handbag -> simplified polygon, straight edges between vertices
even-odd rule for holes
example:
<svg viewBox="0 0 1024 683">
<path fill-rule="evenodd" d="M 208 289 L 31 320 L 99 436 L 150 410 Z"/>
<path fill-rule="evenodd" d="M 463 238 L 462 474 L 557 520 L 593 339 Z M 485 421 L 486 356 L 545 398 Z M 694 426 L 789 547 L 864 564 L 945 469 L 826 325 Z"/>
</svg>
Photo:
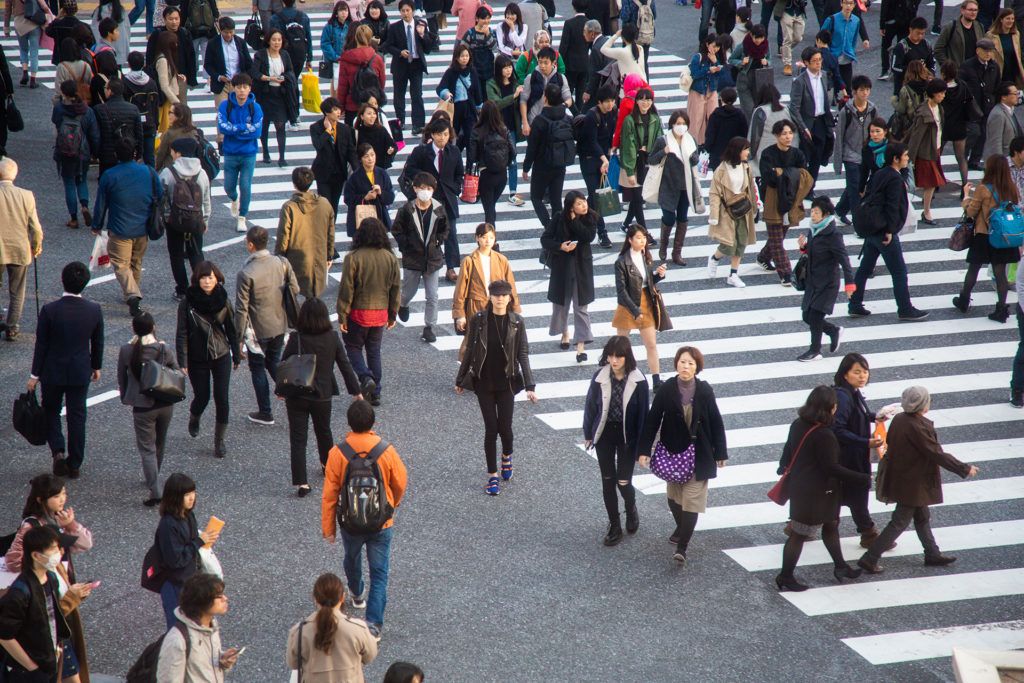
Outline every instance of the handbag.
<svg viewBox="0 0 1024 683">
<path fill-rule="evenodd" d="M 361 203 L 354 207 L 356 227 L 358 229 L 363 220 L 370 218 L 375 219 L 378 217 L 377 209 L 376 205 L 372 204 Z"/>
<path fill-rule="evenodd" d="M 320 114 L 321 95 L 319 81 L 319 77 L 313 74 L 311 65 L 301 77 L 302 106 L 305 111 L 316 114 Z"/>
<path fill-rule="evenodd" d="M 876 495 L 876 499 L 883 503 L 891 503 L 896 502 L 887 495 L 883 493 L 886 487 L 886 483 L 888 476 L 888 464 L 891 458 L 882 457 L 879 461 L 876 472 L 875 481 Z"/>
<path fill-rule="evenodd" d="M 679 85 L 680 89 L 684 95 L 688 95 L 692 85 L 693 80 L 691 71 L 688 64 L 682 67 L 681 73 L 679 79 Z"/>
<path fill-rule="evenodd" d="M 331 61 L 320 61 L 318 68 L 318 78 L 329 81 L 333 80 L 333 67 L 334 63 Z"/>
<path fill-rule="evenodd" d="M 963 251 L 969 248 L 974 236 L 974 219 L 964 214 L 954 229 L 948 241 L 948 248 L 953 251 Z"/>
<path fill-rule="evenodd" d="M 753 208 L 748 196 L 745 194 L 731 204 L 726 204 L 726 208 L 729 215 L 734 221 L 744 218 Z"/>
<path fill-rule="evenodd" d="M 472 169 L 464 174 L 464 178 L 462 195 L 460 197 L 460 201 L 467 203 L 475 203 L 479 201 L 479 169 Z M 476 173 L 472 172 L 476 170 Z"/>
<path fill-rule="evenodd" d="M 674 329 L 666 307 L 663 300 L 662 294 L 652 286 L 651 290 L 657 312 L 658 319 L 657 330 L 661 332 Z"/>
<path fill-rule="evenodd" d="M 642 185 L 642 196 L 644 201 L 648 202 L 657 203 L 659 199 L 660 187 L 664 169 L 665 162 L 663 160 L 660 164 L 653 166 L 648 166 L 647 173 Z"/>
<path fill-rule="evenodd" d="M 24 128 L 24 120 L 15 102 L 13 95 L 9 94 L 6 99 L 5 108 L 7 127 L 10 132 L 21 132 Z"/>
<path fill-rule="evenodd" d="M 778 482 L 768 491 L 767 496 L 773 501 L 779 505 L 784 505 L 789 499 L 789 494 L 784 491 L 784 486 L 793 465 L 807 436 L 821 425 L 815 424 L 807 432 L 801 440 L 789 463 L 786 470 Z"/>
<path fill-rule="evenodd" d="M 244 34 L 244 41 L 248 46 L 254 50 L 259 50 L 263 48 L 262 40 L 263 38 L 263 29 L 260 18 L 259 12 L 254 8 L 252 14 L 245 27 Z"/>
<path fill-rule="evenodd" d="M 46 413 L 39 403 L 35 391 L 25 391 L 15 400 L 12 412 L 12 422 L 15 430 L 25 438 L 31 445 L 39 446 L 47 444 L 48 423 Z"/>
<path fill-rule="evenodd" d="M 434 112 L 435 114 L 439 111 L 443 111 L 448 114 L 449 120 L 453 120 L 454 114 L 454 103 L 445 99 L 441 99 L 435 108 Z"/>
<path fill-rule="evenodd" d="M 158 177 L 151 167 L 149 170 L 151 175 L 153 198 L 152 205 L 149 216 L 147 220 L 146 232 L 149 240 L 156 241 L 163 237 L 165 230 L 162 212 L 160 209 L 160 202 L 156 199 L 159 195 L 159 189 L 157 183 Z"/>
<path fill-rule="evenodd" d="M 658 441 L 652 453 L 650 464 L 651 473 L 660 479 L 670 483 L 684 484 L 693 478 L 695 463 L 695 446 L 692 442 L 682 453 L 673 453 L 667 450 L 663 442 Z"/>
<path fill-rule="evenodd" d="M 621 167 L 618 155 L 617 154 L 610 157 L 609 162 L 609 167 L 606 175 L 608 184 L 612 189 L 617 192 L 620 190 L 619 175 Z"/>
<path fill-rule="evenodd" d="M 595 204 L 596 211 L 602 218 L 606 218 L 617 215 L 621 212 L 621 204 L 618 192 L 609 185 L 609 178 L 607 174 L 602 175 L 600 187 L 594 193 Z"/>
<path fill-rule="evenodd" d="M 809 268 L 809 260 L 806 253 L 801 255 L 792 272 L 792 285 L 794 290 L 799 291 L 805 291 L 806 287 Z"/>
<path fill-rule="evenodd" d="M 395 143 L 395 147 L 397 151 L 401 151 L 405 146 L 401 124 L 397 119 L 389 119 L 388 124 L 392 138 Z"/>
<path fill-rule="evenodd" d="M 279 256 L 284 270 L 284 282 L 281 288 L 282 294 L 282 304 L 288 323 L 291 328 L 296 328 L 299 311 L 299 305 L 295 293 L 290 289 L 288 278 L 288 263 L 285 258 Z"/>
<path fill-rule="evenodd" d="M 279 362 L 276 375 L 275 395 L 286 398 L 307 397 L 313 395 L 316 390 L 314 384 L 317 361 L 316 354 L 301 354 L 301 335 L 296 332 L 297 348 L 297 354 L 289 357 Z"/>
<path fill-rule="evenodd" d="M 163 569 L 161 565 L 161 555 L 158 547 L 154 539 L 154 542 L 147 551 L 143 560 L 140 583 L 141 587 L 149 591 L 159 594 L 164 581 L 162 577 Z"/>
<path fill-rule="evenodd" d="M 166 346 L 161 343 L 161 353 L 159 359 L 142 361 L 138 379 L 141 394 L 149 397 L 158 402 L 173 404 L 185 400 L 185 375 L 182 371 L 166 366 L 163 361 L 166 357 Z"/>
<path fill-rule="evenodd" d="M 47 14 L 45 10 L 46 4 L 38 0 L 26 0 L 24 4 L 24 19 L 40 26 L 44 26 L 47 22 Z"/>
</svg>

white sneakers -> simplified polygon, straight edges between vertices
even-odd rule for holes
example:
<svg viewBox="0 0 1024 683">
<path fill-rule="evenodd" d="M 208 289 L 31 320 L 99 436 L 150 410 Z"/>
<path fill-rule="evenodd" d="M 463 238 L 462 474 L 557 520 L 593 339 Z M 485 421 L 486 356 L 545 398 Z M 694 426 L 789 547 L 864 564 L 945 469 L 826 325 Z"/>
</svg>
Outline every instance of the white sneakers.
<svg viewBox="0 0 1024 683">
<path fill-rule="evenodd" d="M 712 278 L 716 277 L 717 271 L 719 265 L 719 261 L 714 258 L 714 254 L 709 256 L 707 263 L 707 270 L 708 278 Z"/>
<path fill-rule="evenodd" d="M 236 231 L 240 233 L 247 233 L 247 223 L 246 218 L 242 216 L 237 216 L 237 222 Z"/>
<path fill-rule="evenodd" d="M 239 215 L 239 199 L 235 199 L 231 201 L 230 208 L 231 216 L 237 218 Z"/>
<path fill-rule="evenodd" d="M 739 288 L 745 288 L 746 285 L 738 275 L 734 273 L 731 273 L 726 280 L 727 285 Z"/>
</svg>

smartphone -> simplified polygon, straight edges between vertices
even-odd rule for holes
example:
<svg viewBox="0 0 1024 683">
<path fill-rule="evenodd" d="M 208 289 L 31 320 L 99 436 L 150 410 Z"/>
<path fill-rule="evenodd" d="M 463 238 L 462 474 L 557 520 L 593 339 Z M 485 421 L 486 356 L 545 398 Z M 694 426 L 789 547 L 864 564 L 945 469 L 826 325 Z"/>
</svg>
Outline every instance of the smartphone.
<svg viewBox="0 0 1024 683">
<path fill-rule="evenodd" d="M 568 243 L 572 246 L 576 246 L 578 243 L 578 241 L 577 241 L 573 240 L 575 241 L 571 241 Z"/>
<path fill-rule="evenodd" d="M 237 651 L 235 655 L 236 659 L 242 655 L 248 647 L 244 646 Z"/>
</svg>

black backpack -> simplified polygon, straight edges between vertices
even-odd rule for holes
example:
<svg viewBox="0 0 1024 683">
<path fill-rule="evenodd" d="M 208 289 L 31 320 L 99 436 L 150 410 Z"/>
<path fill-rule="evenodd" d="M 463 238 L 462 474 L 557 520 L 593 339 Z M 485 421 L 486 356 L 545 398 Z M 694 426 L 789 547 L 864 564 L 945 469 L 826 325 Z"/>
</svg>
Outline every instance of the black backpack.
<svg viewBox="0 0 1024 683">
<path fill-rule="evenodd" d="M 479 141 L 480 151 L 479 156 L 483 166 L 486 170 L 494 172 L 503 172 L 508 168 L 510 155 L 512 151 L 509 147 L 507 136 L 503 136 L 496 132 L 492 132 Z"/>
<path fill-rule="evenodd" d="M 564 168 L 574 164 L 577 150 L 573 120 L 567 115 L 560 119 L 553 120 L 540 113 L 539 118 L 543 119 L 549 123 L 547 142 L 544 152 L 544 161 L 549 165 Z"/>
<path fill-rule="evenodd" d="M 340 444 L 339 448 L 348 461 L 337 505 L 337 517 L 340 525 L 349 535 L 360 536 L 370 535 L 380 531 L 385 523 L 393 516 L 394 510 L 387 498 L 385 488 L 377 460 L 390 445 L 381 439 L 368 453 L 356 453 L 346 440 Z"/>
<path fill-rule="evenodd" d="M 221 158 L 216 145 L 207 140 L 201 130 L 196 128 L 200 149 L 199 158 L 203 169 L 209 180 L 213 180 L 219 173 L 221 165 Z"/>
<path fill-rule="evenodd" d="M 125 679 L 125 683 L 156 683 L 158 662 L 161 648 L 168 631 L 157 640 L 146 647 L 135 663 L 128 672 Z M 190 654 L 191 646 L 187 626 L 178 618 L 172 628 L 177 628 L 184 638 L 186 651 L 186 663 Z"/>
<path fill-rule="evenodd" d="M 123 79 L 125 99 L 137 107 L 144 120 L 144 125 L 155 130 L 159 123 L 159 109 L 161 105 L 160 98 L 161 93 L 156 80 L 150 77 L 150 81 L 145 85 L 140 86 L 127 79 Z"/>
<path fill-rule="evenodd" d="M 202 210 L 203 206 L 203 193 L 196 177 L 183 177 L 171 166 L 170 170 L 174 179 L 174 183 L 168 194 L 169 217 L 166 223 L 167 229 L 184 234 L 201 234 L 204 227 Z"/>
<path fill-rule="evenodd" d="M 371 96 L 376 97 L 378 104 L 378 109 L 383 106 L 385 100 L 377 73 L 373 70 L 372 65 L 373 60 L 377 58 L 375 54 L 371 59 L 361 64 L 355 75 L 351 88 L 352 96 L 358 106 L 367 102 Z"/>
<path fill-rule="evenodd" d="M 55 146 L 61 159 L 67 161 L 73 161 L 81 159 L 86 145 L 86 139 L 82 125 L 84 114 L 74 116 L 64 115 L 58 128 Z"/>
<path fill-rule="evenodd" d="M 293 68 L 298 72 L 304 66 L 308 55 L 307 50 L 307 43 L 305 30 L 298 15 L 292 19 L 287 21 L 284 32 L 288 45 L 287 50 L 292 61 Z"/>
<path fill-rule="evenodd" d="M 190 0 L 188 16 L 186 22 L 186 27 L 194 38 L 207 37 L 215 36 L 217 32 L 212 7 L 209 0 Z"/>
</svg>

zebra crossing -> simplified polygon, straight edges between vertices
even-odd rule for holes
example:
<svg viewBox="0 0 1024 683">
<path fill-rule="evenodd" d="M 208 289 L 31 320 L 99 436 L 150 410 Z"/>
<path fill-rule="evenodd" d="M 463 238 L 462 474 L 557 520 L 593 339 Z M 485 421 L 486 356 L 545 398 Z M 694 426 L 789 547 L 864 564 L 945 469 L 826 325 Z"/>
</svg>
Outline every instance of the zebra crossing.
<svg viewBox="0 0 1024 683">
<path fill-rule="evenodd" d="M 787 519 L 787 509 L 773 504 L 763 495 L 776 479 L 777 460 L 795 412 L 814 384 L 830 384 L 843 352 L 859 351 L 871 362 L 874 380 L 864 392 L 872 408 L 896 401 L 905 386 L 923 383 L 933 395 L 932 419 L 948 452 L 982 468 L 977 478 L 962 482 L 945 475 L 944 502 L 934 509 L 935 536 L 943 550 L 959 552 L 963 570 L 926 571 L 920 567 L 921 544 L 908 532 L 884 559 L 890 570 L 885 576 L 778 596 L 778 609 L 795 608 L 826 629 L 827 619 L 844 614 L 863 618 L 843 621 L 839 641 L 872 664 L 883 665 L 949 656 L 953 647 L 1024 648 L 1024 620 L 1019 619 L 1024 585 L 1020 559 L 1024 544 L 1024 413 L 1006 403 L 1010 366 L 1018 344 L 1014 324 L 1000 325 L 983 317 L 995 302 L 994 289 L 984 281 L 975 290 L 969 316 L 953 312 L 950 302 L 967 270 L 961 255 L 948 251 L 945 242 L 961 209 L 938 199 L 933 214 L 942 227 L 923 228 L 902 237 L 914 306 L 932 314 L 925 323 L 898 323 L 885 270 L 869 282 L 865 304 L 875 315 L 858 321 L 847 319 L 841 299 L 832 320 L 844 326 L 842 351 L 821 361 L 800 364 L 793 359 L 807 346 L 808 332 L 800 317 L 800 293 L 780 286 L 774 274 L 761 272 L 752 261 L 762 242 L 749 249 L 738 272 L 748 285 L 742 291 L 706 277 L 704 262 L 714 248 L 707 238 L 707 215 L 691 215 L 687 243 L 682 252 L 688 267 L 670 266 L 661 287 L 675 329 L 658 335 L 662 375 L 671 376 L 673 351 L 683 343 L 701 348 L 707 363 L 701 376 L 713 385 L 726 423 L 730 462 L 711 483 L 710 508 L 699 520 L 698 531 L 739 530 L 750 544 L 722 550 L 757 582 L 768 584 L 781 559 L 780 527 Z M 523 208 L 499 203 L 497 225 L 500 250 L 511 261 L 526 322 L 539 400 L 528 427 L 566 432 L 580 449 L 568 449 L 569 457 L 588 458 L 581 444 L 582 405 L 605 338 L 615 333 L 610 321 L 616 306 L 613 266 L 619 250 L 594 248 L 596 300 L 590 305 L 595 341 L 581 365 L 548 334 L 547 273 L 537 259 L 541 229 L 528 202 Z M 273 230 L 281 203 L 293 192 L 286 169 L 256 166 L 249 221 Z M 651 51 L 651 81 L 662 120 L 686 102 L 677 86 L 682 58 Z M 430 69 L 423 82 L 428 115 L 437 100 L 432 91 L 449 62 L 455 23 L 441 32 L 441 49 L 426 57 Z M 443 313 L 436 343 L 440 367 L 455 375 L 458 338 Z M 188 95 L 196 125 L 213 135 L 216 115 L 211 96 L 202 86 Z M 963 607 L 964 617 L 915 630 L 917 610 L 951 602 Z M 458 226 L 463 256 L 474 250 L 473 229 L 482 219 L 482 206 L 462 204 Z M 315 156 L 307 132 L 289 132 L 286 158 L 289 166 L 309 165 Z M 809 573 L 831 561 L 819 540 L 807 543 L 799 564 Z M 830 166 L 822 169 L 816 189 L 837 201 L 845 182 Z M 646 496 L 662 495 L 664 482 L 638 470 L 634 484 Z M 243 236 L 225 233 L 208 239 L 207 252 L 238 244 Z M 422 291 L 413 301 L 408 327 L 423 326 Z M 228 201 L 218 178 L 213 188 L 217 213 L 227 214 Z M 415 143 L 410 135 L 392 167 L 395 178 Z M 576 166 L 566 176 L 565 191 L 586 187 Z M 859 556 L 859 536 L 842 538 L 846 558 Z M 892 507 L 870 502 L 876 523 L 885 524 Z M 444 282 L 439 291 L 441 310 L 450 306 L 454 287 Z M 844 237 L 855 267 L 860 240 L 849 233 Z M 52 88 L 53 66 L 41 64 L 41 81 Z M 644 349 L 634 335 L 634 352 L 646 371 Z M 322 26 L 329 14 L 312 12 L 313 26 Z M 656 229 L 660 211 L 648 209 L 648 224 Z M 614 242 L 620 237 L 614 217 L 607 222 Z M 349 241 L 341 227 L 337 246 L 343 253 Z M 980 570 L 972 557 L 997 558 Z M 145 50 L 142 35 L 133 36 L 132 49 Z M 796 255 L 796 229 L 785 246 Z M 113 281 L 112 274 L 94 279 L 96 287 Z M 888 96 L 886 84 L 879 84 L 876 101 Z M 954 168 L 952 156 L 942 157 L 947 169 Z M 553 23 L 555 47 L 561 25 Z M 17 43 L 5 39 L 8 55 Z M 340 263 L 329 274 L 340 279 Z"/>
</svg>

